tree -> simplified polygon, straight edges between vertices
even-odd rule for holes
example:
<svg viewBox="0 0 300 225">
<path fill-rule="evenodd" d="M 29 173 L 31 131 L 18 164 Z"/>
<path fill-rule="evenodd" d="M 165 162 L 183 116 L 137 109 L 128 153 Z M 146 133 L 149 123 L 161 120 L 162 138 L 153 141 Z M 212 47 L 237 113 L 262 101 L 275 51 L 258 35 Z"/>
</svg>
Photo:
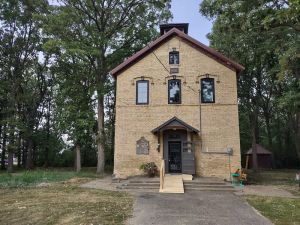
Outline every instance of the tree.
<svg viewBox="0 0 300 225">
<path fill-rule="evenodd" d="M 66 54 L 64 57 L 59 59 L 56 66 L 53 69 L 56 75 L 55 82 L 58 88 L 55 97 L 55 116 L 56 126 L 61 135 L 67 135 L 68 138 L 72 143 L 75 149 L 75 168 L 78 173 L 81 169 L 81 148 L 89 144 L 88 140 L 93 138 L 93 128 L 95 123 L 94 112 L 94 106 L 92 98 L 93 93 L 92 84 L 94 83 L 93 78 L 90 74 L 90 69 L 78 59 L 77 60 L 71 57 L 66 58 Z"/>
<path fill-rule="evenodd" d="M 47 24 L 45 27 L 49 35 L 54 36 L 56 40 L 49 40 L 48 45 L 57 46 L 61 51 L 81 60 L 91 67 L 91 76 L 95 79 L 95 84 L 94 88 L 97 94 L 97 118 L 98 126 L 97 137 L 98 155 L 97 172 L 100 173 L 104 171 L 105 158 L 104 153 L 105 132 L 104 123 L 105 96 L 109 90 L 107 85 L 109 78 L 109 71 L 120 62 L 124 58 L 151 40 L 157 33 L 155 27 L 159 22 L 166 21 L 170 16 L 169 5 L 170 7 L 170 0 L 155 0 L 151 1 L 141 0 L 126 0 L 122 1 L 116 0 L 101 0 L 97 1 L 93 0 L 61 0 L 62 6 L 53 7 L 52 16 L 45 18 Z"/>
<path fill-rule="evenodd" d="M 37 134 L 44 122 L 45 115 L 47 112 L 45 103 L 49 102 L 47 97 L 51 91 L 51 77 L 48 70 L 49 57 L 42 52 L 42 46 L 44 41 L 44 37 L 41 31 L 41 24 L 35 19 L 36 15 L 47 15 L 48 1 L 44 0 L 33 1 L 29 0 L 15 1 L 4 1 L 0 0 L 0 18 L 1 22 L 0 43 L 0 62 L 1 68 L 0 82 L 1 88 L 0 95 L 1 109 L 0 124 L 7 128 L 7 134 L 3 135 L 3 140 L 6 144 L 6 149 L 3 149 L 3 156 L 7 152 L 11 160 L 14 152 L 18 158 L 18 164 L 20 165 L 22 156 L 22 163 L 28 169 L 32 169 L 37 158 L 37 147 L 38 140 L 36 140 Z"/>
<path fill-rule="evenodd" d="M 282 80 L 290 80 L 286 77 L 293 77 L 292 80 L 300 80 L 296 70 L 291 71 L 288 67 L 299 68 L 299 48 L 299 26 L 300 14 L 299 1 L 282 1 L 278 0 L 274 1 L 266 0 L 262 1 L 254 0 L 256 1 L 208 0 L 204 0 L 200 6 L 200 12 L 209 18 L 214 19 L 214 23 L 212 33 L 208 35 L 212 46 L 230 57 L 236 59 L 247 68 L 239 77 L 239 95 L 241 122 L 249 124 L 245 128 L 249 129 L 252 137 L 253 159 L 253 164 L 255 168 L 257 164 L 255 144 L 264 141 L 264 134 L 267 133 L 267 140 L 269 147 L 273 147 L 273 134 L 278 134 L 277 139 L 284 132 L 282 128 L 275 130 L 276 120 L 282 120 L 282 117 L 277 115 L 282 114 L 282 108 L 280 109 L 278 103 L 284 93 L 292 88 L 291 82 L 287 82 Z M 295 81 L 296 88 L 299 92 L 299 82 Z M 248 114 L 249 121 L 245 120 L 243 114 Z M 285 79 L 280 79 L 280 74 L 284 74 Z M 290 60 L 295 63 L 283 63 Z M 290 114 L 290 109 L 285 115 Z M 248 142 L 243 140 L 242 144 Z M 242 133 L 248 132 L 241 130 Z M 242 138 L 246 135 L 241 135 Z"/>
</svg>

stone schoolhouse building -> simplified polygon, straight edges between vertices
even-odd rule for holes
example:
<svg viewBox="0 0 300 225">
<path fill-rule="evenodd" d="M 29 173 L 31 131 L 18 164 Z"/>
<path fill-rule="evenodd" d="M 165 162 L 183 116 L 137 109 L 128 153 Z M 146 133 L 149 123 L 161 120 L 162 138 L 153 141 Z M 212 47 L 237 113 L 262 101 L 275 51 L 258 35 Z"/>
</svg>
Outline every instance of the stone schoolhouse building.
<svg viewBox="0 0 300 225">
<path fill-rule="evenodd" d="M 164 159 L 166 173 L 179 173 L 210 177 L 212 176 L 229 179 L 230 173 L 241 167 L 237 90 L 237 75 L 243 70 L 243 66 L 199 42 L 188 35 L 188 24 L 166 24 L 160 26 L 160 37 L 152 42 L 111 71 L 116 81 L 116 111 L 115 134 L 114 174 L 118 179 L 143 173 L 139 168 L 142 163 L 154 162 L 159 167 Z"/>
</svg>

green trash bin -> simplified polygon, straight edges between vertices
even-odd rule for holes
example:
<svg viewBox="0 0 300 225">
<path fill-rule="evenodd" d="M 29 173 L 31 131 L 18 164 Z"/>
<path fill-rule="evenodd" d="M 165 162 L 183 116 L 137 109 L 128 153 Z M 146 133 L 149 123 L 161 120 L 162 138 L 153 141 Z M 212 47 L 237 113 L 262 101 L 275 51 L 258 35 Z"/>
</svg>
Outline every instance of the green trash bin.
<svg viewBox="0 0 300 225">
<path fill-rule="evenodd" d="M 232 184 L 235 186 L 239 186 L 240 184 L 239 180 L 240 174 L 236 173 L 233 173 L 231 174 L 232 178 Z"/>
</svg>

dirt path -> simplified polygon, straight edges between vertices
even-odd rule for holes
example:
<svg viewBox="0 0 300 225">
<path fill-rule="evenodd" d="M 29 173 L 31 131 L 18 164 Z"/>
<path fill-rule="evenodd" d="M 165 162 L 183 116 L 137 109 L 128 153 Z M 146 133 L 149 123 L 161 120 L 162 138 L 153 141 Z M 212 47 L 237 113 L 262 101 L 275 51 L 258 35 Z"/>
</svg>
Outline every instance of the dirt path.
<svg viewBox="0 0 300 225">
<path fill-rule="evenodd" d="M 97 179 L 81 185 L 79 186 L 85 188 L 99 189 L 112 191 L 116 191 L 117 190 L 116 187 L 117 183 L 113 183 L 112 180 L 111 175 L 107 175 L 103 177 L 105 178 L 99 179 Z"/>
<path fill-rule="evenodd" d="M 236 193 L 238 195 L 255 195 L 259 196 L 278 197 L 296 198 L 300 198 L 297 196 L 296 196 L 289 192 L 280 188 L 281 187 L 270 185 L 248 185 Z"/>
</svg>

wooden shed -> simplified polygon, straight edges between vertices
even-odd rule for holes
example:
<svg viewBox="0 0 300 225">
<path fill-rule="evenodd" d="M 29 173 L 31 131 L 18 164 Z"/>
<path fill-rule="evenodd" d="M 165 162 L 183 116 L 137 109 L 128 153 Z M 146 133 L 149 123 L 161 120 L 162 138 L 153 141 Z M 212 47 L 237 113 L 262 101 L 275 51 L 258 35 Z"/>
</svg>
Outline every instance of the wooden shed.
<svg viewBox="0 0 300 225">
<path fill-rule="evenodd" d="M 257 155 L 258 167 L 261 168 L 272 168 L 272 153 L 263 147 L 261 145 L 257 144 Z M 245 168 L 248 169 L 252 168 L 252 148 L 250 148 L 245 155 L 246 155 L 246 164 Z"/>
</svg>

